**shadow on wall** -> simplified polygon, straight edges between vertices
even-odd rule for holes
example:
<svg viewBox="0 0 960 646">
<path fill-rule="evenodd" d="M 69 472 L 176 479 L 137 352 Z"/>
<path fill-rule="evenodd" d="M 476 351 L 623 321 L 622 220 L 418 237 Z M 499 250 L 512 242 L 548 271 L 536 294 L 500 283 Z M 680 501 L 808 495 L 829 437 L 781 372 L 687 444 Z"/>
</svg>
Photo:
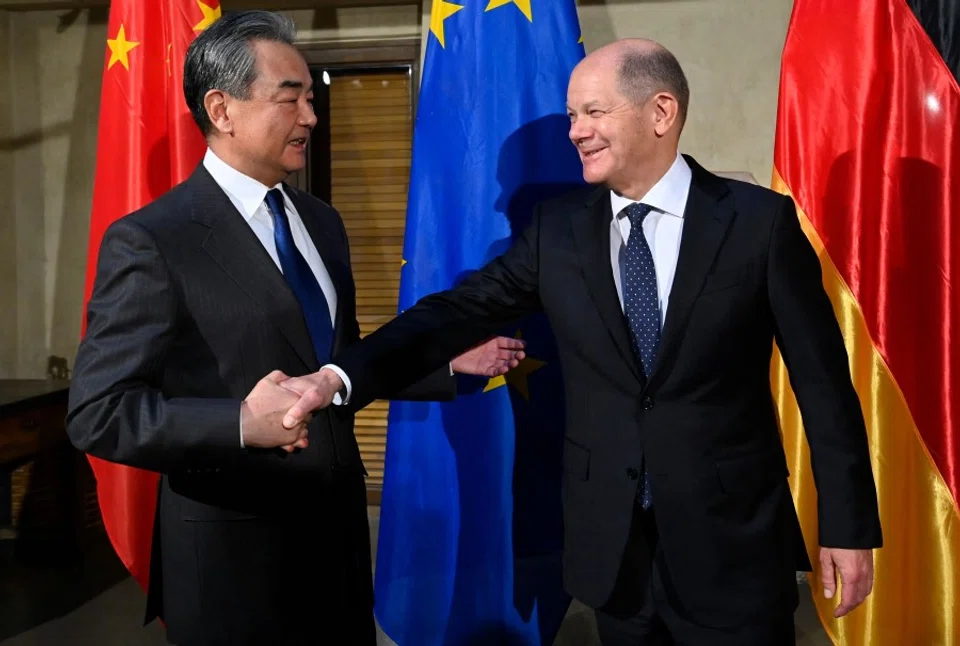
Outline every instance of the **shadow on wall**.
<svg viewBox="0 0 960 646">
<path fill-rule="evenodd" d="M 96 152 L 100 89 L 102 81 L 100 71 L 103 65 L 104 36 L 108 19 L 108 7 L 84 10 L 87 19 L 76 24 L 70 18 L 72 12 L 62 15 L 57 30 L 61 32 L 71 29 L 84 29 L 82 47 L 80 54 L 79 78 L 90 80 L 78 82 L 73 102 L 74 110 L 69 136 L 69 151 L 62 186 L 63 198 L 60 217 L 60 243 L 57 251 L 53 292 L 50 340 L 50 353 L 73 358 L 79 343 L 83 309 L 83 302 L 93 184 Z"/>
<path fill-rule="evenodd" d="M 45 140 L 50 139 L 72 133 L 73 121 L 64 121 L 48 127 L 38 128 L 26 133 L 6 138 L 0 138 L 0 152 L 14 152 L 41 143 Z"/>
</svg>

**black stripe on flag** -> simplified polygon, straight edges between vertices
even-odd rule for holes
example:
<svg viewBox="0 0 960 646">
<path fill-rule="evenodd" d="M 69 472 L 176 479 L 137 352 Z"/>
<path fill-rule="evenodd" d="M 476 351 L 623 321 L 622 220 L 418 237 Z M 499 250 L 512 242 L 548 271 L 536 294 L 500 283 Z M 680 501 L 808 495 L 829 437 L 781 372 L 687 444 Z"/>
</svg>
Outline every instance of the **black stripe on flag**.
<svg viewBox="0 0 960 646">
<path fill-rule="evenodd" d="M 907 0 L 908 4 L 937 49 L 955 78 L 960 82 L 960 0 Z"/>
</svg>

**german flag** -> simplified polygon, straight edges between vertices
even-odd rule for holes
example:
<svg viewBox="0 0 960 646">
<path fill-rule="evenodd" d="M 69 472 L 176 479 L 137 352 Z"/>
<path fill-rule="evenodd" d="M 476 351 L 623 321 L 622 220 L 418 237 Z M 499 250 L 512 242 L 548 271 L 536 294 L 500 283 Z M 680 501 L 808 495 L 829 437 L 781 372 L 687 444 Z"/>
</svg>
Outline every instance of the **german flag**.
<svg viewBox="0 0 960 646">
<path fill-rule="evenodd" d="M 959 125 L 960 0 L 796 0 L 783 53 L 772 187 L 794 198 L 806 233 L 820 255 L 824 281 L 844 333 L 853 379 L 864 409 L 878 491 L 885 546 L 876 552 L 874 592 L 865 604 L 840 621 L 832 617 L 836 601 L 814 595 L 822 621 L 835 644 L 881 646 L 947 646 L 960 643 L 960 510 L 960 222 L 960 176 L 960 146 L 953 132 Z M 815 490 L 799 413 L 782 361 L 776 355 L 771 373 L 791 469 L 791 486 L 809 547 L 818 545 L 817 497 L 840 493 Z"/>
</svg>

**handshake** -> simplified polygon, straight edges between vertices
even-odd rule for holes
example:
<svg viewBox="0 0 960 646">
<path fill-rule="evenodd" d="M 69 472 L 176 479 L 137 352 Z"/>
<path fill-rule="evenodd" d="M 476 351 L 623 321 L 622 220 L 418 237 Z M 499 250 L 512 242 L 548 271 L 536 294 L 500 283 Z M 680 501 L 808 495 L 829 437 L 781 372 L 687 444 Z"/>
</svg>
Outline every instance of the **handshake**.
<svg viewBox="0 0 960 646">
<path fill-rule="evenodd" d="M 308 444 L 307 427 L 312 418 L 312 412 L 331 405 L 336 393 L 344 387 L 342 379 L 331 369 L 323 369 L 318 372 L 300 377 L 291 377 L 278 370 L 272 372 L 259 381 L 241 405 L 241 424 L 243 445 L 247 447 L 266 448 L 281 448 L 289 452 L 299 448 L 306 448 Z"/>
<path fill-rule="evenodd" d="M 333 369 L 325 368 L 315 373 L 298 377 L 290 377 L 277 369 L 260 380 L 241 404 L 241 434 L 244 447 L 281 448 L 288 452 L 308 447 L 307 428 L 314 412 L 330 405 L 345 385 L 342 379 Z M 495 337 L 461 354 L 450 363 L 453 373 L 489 377 L 503 375 L 525 358 L 523 341 L 508 337 Z"/>
</svg>

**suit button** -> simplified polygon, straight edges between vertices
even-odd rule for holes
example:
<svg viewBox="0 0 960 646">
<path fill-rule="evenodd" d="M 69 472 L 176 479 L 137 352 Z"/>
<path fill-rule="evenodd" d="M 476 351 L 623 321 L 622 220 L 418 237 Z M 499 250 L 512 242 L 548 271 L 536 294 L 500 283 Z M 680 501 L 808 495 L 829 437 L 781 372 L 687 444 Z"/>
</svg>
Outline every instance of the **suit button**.
<svg viewBox="0 0 960 646">
<path fill-rule="evenodd" d="M 637 480 L 639 476 L 638 470 L 633 468 L 627 468 L 626 473 L 627 477 L 632 480 Z"/>
<path fill-rule="evenodd" d="M 649 410 L 653 408 L 654 404 L 652 399 L 648 396 L 643 399 L 642 404 L 642 408 L 646 410 Z"/>
</svg>

